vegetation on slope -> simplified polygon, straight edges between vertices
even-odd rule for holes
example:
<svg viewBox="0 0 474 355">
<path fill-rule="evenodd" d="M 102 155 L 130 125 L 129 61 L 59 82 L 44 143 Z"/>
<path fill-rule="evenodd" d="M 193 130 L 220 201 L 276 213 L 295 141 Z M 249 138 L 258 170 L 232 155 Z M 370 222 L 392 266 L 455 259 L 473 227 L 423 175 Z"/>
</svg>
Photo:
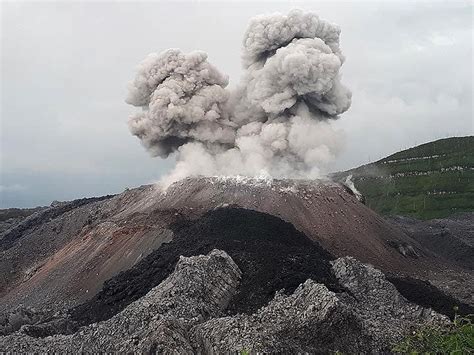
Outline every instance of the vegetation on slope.
<svg viewBox="0 0 474 355">
<path fill-rule="evenodd" d="M 470 317 L 456 317 L 450 325 L 444 327 L 440 326 L 428 326 L 415 330 L 412 335 L 407 337 L 394 347 L 393 351 L 397 353 L 410 354 L 471 354 L 474 350 L 474 326 Z"/>
<path fill-rule="evenodd" d="M 342 180 L 349 175 L 353 175 L 353 181 L 356 187 L 366 197 L 366 204 L 377 212 L 388 215 L 403 215 L 423 219 L 441 218 L 460 212 L 474 211 L 474 136 L 443 139 L 428 143 L 396 153 L 376 162 L 334 175 L 337 179 Z"/>
</svg>

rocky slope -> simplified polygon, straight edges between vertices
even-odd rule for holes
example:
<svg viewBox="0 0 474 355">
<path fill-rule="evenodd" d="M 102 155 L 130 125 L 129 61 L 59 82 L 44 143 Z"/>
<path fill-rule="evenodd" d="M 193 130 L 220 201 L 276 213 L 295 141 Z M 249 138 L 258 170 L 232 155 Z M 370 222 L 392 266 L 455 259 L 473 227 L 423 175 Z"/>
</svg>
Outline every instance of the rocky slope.
<svg viewBox="0 0 474 355">
<path fill-rule="evenodd" d="M 447 218 L 423 221 L 408 217 L 396 216 L 388 218 L 388 221 L 398 227 L 426 248 L 439 255 L 467 269 L 474 269 L 474 213 L 463 213 Z"/>
<path fill-rule="evenodd" d="M 346 292 L 333 293 L 322 284 L 307 280 L 290 295 L 277 293 L 272 301 L 253 314 L 222 317 L 222 313 L 237 290 L 242 274 L 231 258 L 224 251 L 214 250 L 207 255 L 180 259 L 171 275 L 141 298 L 107 321 L 92 324 L 81 329 L 72 335 L 57 335 L 38 339 L 29 335 L 31 326 L 23 326 L 19 332 L 0 338 L 0 350 L 10 352 L 111 352 L 190 353 L 216 353 L 245 351 L 258 352 L 303 352 L 318 353 L 332 351 L 341 351 L 352 353 L 387 351 L 402 336 L 410 332 L 410 327 L 425 324 L 441 324 L 447 322 L 447 318 L 432 311 L 412 304 L 402 297 L 381 272 L 352 258 L 341 258 L 332 262 L 332 273 Z"/>
<path fill-rule="evenodd" d="M 324 285 L 308 280 L 297 288 L 293 294 L 286 296 L 280 293 L 267 305 L 254 314 L 213 319 L 198 325 L 194 329 L 193 336 L 198 346 L 198 352 L 209 353 L 237 352 L 243 349 L 264 353 L 313 353 L 342 351 L 346 353 L 360 353 L 389 351 L 392 344 L 405 334 L 411 326 L 429 323 L 443 323 L 447 319 L 431 310 L 408 303 L 397 291 L 394 286 L 387 281 L 382 273 L 368 265 L 363 265 L 351 257 L 336 259 L 332 264 L 332 271 L 339 282 L 347 291 L 342 293 L 335 293 L 328 290 Z"/>
<path fill-rule="evenodd" d="M 413 327 L 423 324 L 445 322 L 456 305 L 462 314 L 473 313 L 472 287 L 473 273 L 470 263 L 471 221 L 469 215 L 454 221 L 422 222 L 410 219 L 383 219 L 365 206 L 349 188 L 327 181 L 273 180 L 226 178 L 190 178 L 172 185 L 166 192 L 152 185 L 128 190 L 119 195 L 57 203 L 30 215 L 0 234 L 0 351 L 127 351 L 197 353 L 219 353 L 229 351 L 282 352 L 317 352 L 337 351 L 352 352 L 385 351 Z M 451 239 L 443 245 L 439 232 Z M 381 271 L 360 262 L 372 264 Z"/>
<path fill-rule="evenodd" d="M 186 334 L 193 325 L 219 315 L 235 292 L 240 278 L 240 271 L 230 257 L 222 251 L 214 250 L 209 255 L 186 258 L 181 258 L 173 273 L 157 287 L 112 318 L 107 321 L 84 328 L 70 336 L 59 335 L 42 339 L 25 335 L 24 332 L 28 332 L 28 327 L 24 327 L 20 333 L 5 337 L 0 337 L 0 347 L 3 351 L 50 352 L 74 352 L 81 351 L 88 352 L 111 351 L 128 352 L 132 351 L 147 352 L 158 352 L 191 353 L 192 349 Z"/>
<path fill-rule="evenodd" d="M 210 250 L 187 248 L 197 244 L 195 240 L 186 245 L 184 234 L 203 235 L 192 230 L 180 233 L 189 221 L 199 226 L 200 220 L 206 213 L 222 206 L 236 206 L 269 214 L 290 223 L 316 245 L 335 257 L 350 255 L 361 261 L 370 263 L 395 277 L 412 277 L 431 280 L 438 287 L 450 286 L 444 290 L 464 302 L 471 303 L 472 272 L 424 247 L 419 241 L 386 221 L 361 203 L 349 190 L 338 184 L 325 181 L 230 179 L 220 178 L 190 178 L 174 184 L 165 193 L 154 186 L 145 186 L 114 196 L 96 199 L 84 199 L 54 206 L 30 216 L 0 236 L 0 310 L 10 310 L 20 306 L 61 311 L 81 304 L 97 295 L 106 281 L 138 264 L 154 251 L 167 250 L 161 248 L 174 248 L 163 267 L 147 290 L 168 275 L 178 254 L 194 255 L 190 252 L 206 252 Z M 226 233 L 227 222 L 219 227 L 222 234 Z M 139 296 L 134 292 L 123 305 Z M 207 241 L 210 248 L 219 238 Z M 175 237 L 179 242 L 171 244 Z"/>
<path fill-rule="evenodd" d="M 29 216 L 46 208 L 47 207 L 37 207 L 35 208 L 30 208 L 26 209 L 14 208 L 0 209 L 0 234 L 3 233 L 14 226 L 20 223 L 24 219 Z"/>
<path fill-rule="evenodd" d="M 46 307 L 58 310 L 65 306 L 77 304 L 90 297 L 100 290 L 102 283 L 122 270 L 129 268 L 164 242 L 172 238 L 171 231 L 167 229 L 167 222 L 174 219 L 174 211 L 153 211 L 145 216 L 135 216 L 131 213 L 126 213 L 127 207 L 139 197 L 140 188 L 114 197 L 73 201 L 63 205 L 56 205 L 29 217 L 0 236 L 0 310 L 13 307 L 20 304 L 25 306 Z"/>
<path fill-rule="evenodd" d="M 332 255 L 310 240 L 290 224 L 274 216 L 240 208 L 220 208 L 212 211 L 193 221 L 182 221 L 171 226 L 174 235 L 173 240 L 165 244 L 128 270 L 107 281 L 100 292 L 89 300 L 71 310 L 69 320 L 81 325 L 107 319 L 150 290 L 168 276 L 181 255 L 188 256 L 208 253 L 214 248 L 223 249 L 231 256 L 245 275 L 235 295 L 227 308 L 227 313 L 251 313 L 269 302 L 275 292 L 283 289 L 290 293 L 301 283 L 310 278 L 324 284 L 333 291 L 341 289 L 330 271 L 330 263 L 333 259 Z"/>
</svg>

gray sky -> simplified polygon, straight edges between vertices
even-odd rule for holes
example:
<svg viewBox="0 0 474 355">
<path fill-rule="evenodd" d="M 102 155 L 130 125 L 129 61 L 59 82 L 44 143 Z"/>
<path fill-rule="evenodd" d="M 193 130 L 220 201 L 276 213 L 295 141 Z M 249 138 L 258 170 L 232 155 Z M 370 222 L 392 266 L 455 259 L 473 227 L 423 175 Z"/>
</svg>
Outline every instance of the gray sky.
<svg viewBox="0 0 474 355">
<path fill-rule="evenodd" d="M 231 85 L 235 85 L 241 73 L 240 64 L 241 41 L 249 19 L 256 14 L 287 11 L 295 7 L 318 13 L 322 17 L 342 27 L 341 46 L 347 59 L 343 67 L 343 83 L 353 91 L 353 105 L 336 124 L 346 132 L 346 148 L 334 165 L 333 170 L 350 168 L 417 144 L 448 136 L 473 134 L 472 80 L 473 2 L 451 1 L 440 2 L 386 1 L 322 2 L 111 2 L 1 2 L 1 154 L 0 207 L 46 205 L 53 201 L 120 192 L 124 189 L 155 181 L 172 166 L 174 162 L 149 157 L 137 138 L 130 134 L 127 127 L 128 115 L 135 110 L 124 103 L 127 82 L 133 78 L 136 64 L 149 53 L 177 47 L 187 52 L 196 49 L 207 51 L 211 62 L 230 77 Z"/>
</svg>

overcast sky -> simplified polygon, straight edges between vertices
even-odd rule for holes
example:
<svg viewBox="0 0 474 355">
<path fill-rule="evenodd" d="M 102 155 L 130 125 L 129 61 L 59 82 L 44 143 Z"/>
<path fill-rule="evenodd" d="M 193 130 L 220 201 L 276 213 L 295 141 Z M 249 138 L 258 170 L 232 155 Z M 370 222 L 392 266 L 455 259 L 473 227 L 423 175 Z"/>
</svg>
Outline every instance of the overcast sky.
<svg viewBox="0 0 474 355">
<path fill-rule="evenodd" d="M 127 82 L 133 78 L 135 65 L 149 53 L 177 47 L 185 51 L 199 49 L 208 52 L 210 61 L 230 77 L 231 85 L 235 85 L 240 75 L 241 41 L 249 19 L 260 13 L 285 12 L 296 7 L 316 13 L 342 27 L 341 46 L 347 59 L 343 67 L 343 83 L 353 91 L 353 105 L 336 124 L 346 135 L 345 150 L 334 164 L 333 170 L 350 168 L 417 144 L 453 135 L 472 135 L 474 130 L 472 87 L 473 6 L 471 1 L 450 1 L 442 2 L 388 1 L 373 2 L 363 1 L 261 2 L 1 2 L 1 154 L 0 207 L 47 205 L 53 200 L 61 200 L 119 192 L 124 189 L 155 181 L 173 165 L 173 161 L 149 157 L 137 138 L 130 134 L 127 127 L 128 115 L 135 110 L 124 103 Z"/>
</svg>

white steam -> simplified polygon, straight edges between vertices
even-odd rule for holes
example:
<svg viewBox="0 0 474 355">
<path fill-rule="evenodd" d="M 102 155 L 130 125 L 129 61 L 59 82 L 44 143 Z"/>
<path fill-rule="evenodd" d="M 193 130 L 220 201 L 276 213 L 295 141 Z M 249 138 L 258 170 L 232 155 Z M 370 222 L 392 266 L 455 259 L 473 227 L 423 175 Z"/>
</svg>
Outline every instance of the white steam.
<svg viewBox="0 0 474 355">
<path fill-rule="evenodd" d="M 225 89 L 229 79 L 207 61 L 207 55 L 202 52 L 182 53 L 176 49 L 170 49 L 161 54 L 150 54 L 139 66 L 135 79 L 130 85 L 127 103 L 141 107 L 144 111 L 131 117 L 129 123 L 131 132 L 139 138 L 151 154 L 166 157 L 175 151 L 177 155 L 176 167 L 163 181 L 164 185 L 191 175 L 233 175 L 287 177 L 319 177 L 341 148 L 342 133 L 334 130 L 330 122 L 351 106 L 351 92 L 340 83 L 340 69 L 344 59 L 339 47 L 339 27 L 320 19 L 315 14 L 294 10 L 287 15 L 276 14 L 256 17 L 251 21 L 244 37 L 243 62 L 245 72 L 238 87 L 232 91 Z"/>
</svg>

